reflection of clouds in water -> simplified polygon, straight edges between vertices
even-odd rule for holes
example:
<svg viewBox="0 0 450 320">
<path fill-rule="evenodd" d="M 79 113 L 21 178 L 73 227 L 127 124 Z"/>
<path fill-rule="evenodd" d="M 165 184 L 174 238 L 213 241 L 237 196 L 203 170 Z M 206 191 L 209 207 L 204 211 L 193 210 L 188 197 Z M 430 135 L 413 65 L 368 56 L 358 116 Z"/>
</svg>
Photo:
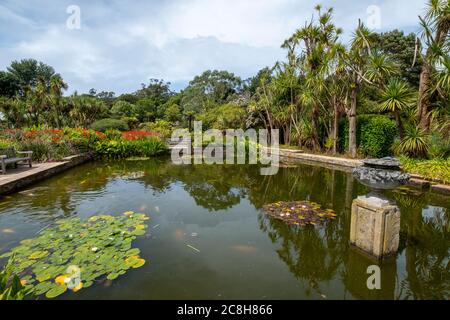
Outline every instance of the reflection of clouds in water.
<svg viewBox="0 0 450 320">
<path fill-rule="evenodd" d="M 425 220 L 427 220 L 435 218 L 438 216 L 443 215 L 445 214 L 446 210 L 445 208 L 430 205 L 422 209 L 422 215 Z"/>
</svg>

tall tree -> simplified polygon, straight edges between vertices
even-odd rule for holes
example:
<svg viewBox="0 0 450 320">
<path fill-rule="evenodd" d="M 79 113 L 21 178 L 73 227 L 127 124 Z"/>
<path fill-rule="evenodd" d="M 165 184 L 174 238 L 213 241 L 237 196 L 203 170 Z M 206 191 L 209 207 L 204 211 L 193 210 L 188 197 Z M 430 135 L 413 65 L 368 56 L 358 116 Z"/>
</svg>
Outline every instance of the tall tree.
<svg viewBox="0 0 450 320">
<path fill-rule="evenodd" d="M 292 38 L 287 41 L 288 45 L 291 42 L 298 45 L 302 45 L 301 62 L 302 72 L 305 77 L 303 92 L 303 104 L 311 108 L 311 121 L 313 133 L 313 148 L 320 149 L 319 128 L 320 109 L 324 107 L 318 97 L 324 93 L 325 89 L 325 81 L 330 68 L 331 55 L 340 35 L 343 31 L 332 23 L 333 8 L 329 8 L 323 12 L 322 8 L 319 4 L 315 9 L 318 15 L 317 21 L 312 20 L 304 27 L 296 31 Z"/>
<path fill-rule="evenodd" d="M 18 93 L 20 88 L 18 80 L 14 77 L 11 73 L 3 71 L 0 71 L 0 96 L 10 97 L 9 98 L 13 97 Z"/>
<path fill-rule="evenodd" d="M 13 61 L 9 67 L 7 67 L 7 70 L 17 82 L 19 87 L 19 94 L 24 97 L 29 87 L 33 89 L 39 84 L 39 80 L 43 81 L 47 87 L 50 83 L 52 77 L 57 75 L 53 67 L 45 64 L 34 59 L 24 59 L 20 61 Z"/>
<path fill-rule="evenodd" d="M 64 81 L 59 75 L 51 77 L 50 84 L 50 103 L 52 107 L 53 111 L 54 125 L 59 128 L 61 125 L 61 116 L 60 112 L 61 104 L 61 99 L 63 95 L 63 91 L 68 89 L 68 85 Z"/>
<path fill-rule="evenodd" d="M 418 111 L 417 113 L 419 125 L 422 130 L 428 131 L 430 127 L 430 117 L 429 113 L 431 110 L 433 99 L 431 87 L 433 74 L 437 67 L 443 56 L 448 55 L 449 47 L 450 19 L 450 1 L 446 0 L 429 0 L 427 11 L 424 17 L 419 17 L 421 25 L 423 29 L 422 33 L 422 37 L 426 47 L 426 51 L 422 58 L 423 63 L 420 80 L 418 103 Z"/>
<path fill-rule="evenodd" d="M 350 87 L 350 107 L 346 106 L 346 111 L 349 121 L 349 150 L 350 156 L 354 158 L 357 154 L 357 143 L 356 139 L 357 121 L 357 108 L 360 103 L 360 96 L 365 85 L 382 87 L 383 83 L 391 76 L 398 72 L 398 68 L 386 55 L 373 51 L 374 35 L 360 20 L 358 26 L 354 33 L 351 45 L 344 59 L 348 67 L 348 79 Z"/>
<path fill-rule="evenodd" d="M 422 59 L 416 55 L 416 46 L 417 38 L 415 34 L 413 33 L 405 35 L 403 31 L 395 29 L 395 30 L 374 35 L 374 49 L 390 57 L 398 64 L 400 73 L 399 75 L 401 79 L 409 83 L 409 87 L 418 88 L 420 75 L 422 66 Z"/>
</svg>

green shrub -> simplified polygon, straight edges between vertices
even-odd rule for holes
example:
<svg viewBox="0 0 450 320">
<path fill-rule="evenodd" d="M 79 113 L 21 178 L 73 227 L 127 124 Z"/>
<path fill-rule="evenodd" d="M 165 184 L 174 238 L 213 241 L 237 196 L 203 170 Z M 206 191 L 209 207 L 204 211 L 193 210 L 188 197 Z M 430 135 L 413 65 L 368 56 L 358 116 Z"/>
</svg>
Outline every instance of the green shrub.
<svg viewBox="0 0 450 320">
<path fill-rule="evenodd" d="M 450 139 L 445 138 L 443 135 L 436 132 L 434 132 L 429 136 L 428 143 L 429 146 L 428 153 L 431 158 L 446 158 L 450 157 Z"/>
<path fill-rule="evenodd" d="M 0 138 L 0 150 L 11 148 L 17 148 L 17 144 L 14 142 L 9 140 L 3 139 Z"/>
<path fill-rule="evenodd" d="M 387 117 L 378 116 L 376 117 L 371 117 L 365 125 L 361 127 L 360 140 L 360 148 L 363 154 L 369 156 L 379 158 L 393 154 L 391 149 L 397 134 L 397 125 Z"/>
<path fill-rule="evenodd" d="M 397 127 L 394 121 L 390 120 L 389 117 L 378 115 L 362 115 L 357 118 L 357 127 L 356 136 L 357 144 L 361 153 L 366 156 L 379 158 L 387 156 L 392 154 L 392 149 L 397 133 Z M 340 131 L 339 142 L 340 151 L 343 152 L 348 151 L 348 138 L 349 134 L 348 130 L 348 119 L 341 120 L 339 131 Z"/>
<path fill-rule="evenodd" d="M 135 150 L 137 154 L 135 155 L 146 157 L 158 155 L 165 153 L 167 150 L 167 148 L 164 142 L 163 143 L 160 139 L 154 138 L 147 138 L 149 139 L 132 141 L 135 145 Z"/>
<path fill-rule="evenodd" d="M 47 141 L 40 139 L 27 139 L 20 142 L 20 149 L 22 150 L 29 151 L 33 151 L 33 160 L 38 162 L 42 162 L 52 160 L 52 154 L 51 150 L 52 148 L 51 144 Z"/>
<path fill-rule="evenodd" d="M 4 267 L 2 271 L 0 271 L 0 300 L 23 300 L 28 291 L 22 284 L 20 278 L 13 272 L 13 268 L 15 261 L 14 255 Z"/>
<path fill-rule="evenodd" d="M 114 130 L 125 131 L 129 130 L 129 126 L 128 125 L 125 121 L 116 119 L 108 118 L 104 118 L 106 119 L 99 120 L 95 122 L 91 125 L 91 129 L 96 130 L 94 131 L 104 132 L 107 130 Z"/>
<path fill-rule="evenodd" d="M 162 120 L 158 120 L 155 122 L 150 122 L 142 124 L 140 125 L 141 129 L 145 129 L 145 130 L 160 134 L 163 138 L 170 138 L 173 130 L 171 125 L 168 121 Z"/>
<path fill-rule="evenodd" d="M 124 158 L 135 156 L 139 157 L 140 156 L 145 157 L 159 155 L 164 153 L 168 150 L 164 142 L 157 138 L 146 138 L 148 139 L 130 140 L 106 140 L 97 142 L 95 148 L 95 152 L 98 157 L 103 157 L 115 159 Z"/>
<path fill-rule="evenodd" d="M 118 130 L 113 130 L 109 129 L 111 130 L 106 130 L 104 133 L 107 139 L 110 140 L 118 140 L 122 138 L 122 132 Z"/>
</svg>

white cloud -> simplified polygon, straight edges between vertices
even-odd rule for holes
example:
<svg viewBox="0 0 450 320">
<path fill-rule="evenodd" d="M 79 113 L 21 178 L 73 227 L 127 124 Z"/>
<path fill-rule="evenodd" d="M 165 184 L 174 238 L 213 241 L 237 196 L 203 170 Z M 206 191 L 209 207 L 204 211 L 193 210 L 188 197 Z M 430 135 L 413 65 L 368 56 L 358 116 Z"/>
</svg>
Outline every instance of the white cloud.
<svg viewBox="0 0 450 320">
<path fill-rule="evenodd" d="M 39 5 L 31 5 L 25 0 L 3 0 L 0 6 L 0 69 L 5 68 L 13 59 L 36 58 L 54 66 L 70 84 L 72 90 L 85 91 L 92 87 L 120 92 L 135 90 L 150 77 L 158 77 L 179 84 L 184 84 L 194 76 L 207 69 L 227 69 L 243 77 L 256 73 L 259 68 L 272 64 L 285 55 L 278 46 L 309 18 L 313 12 L 314 2 L 303 0 L 187 0 L 131 2 L 123 1 L 94 2 L 90 1 L 77 1 L 81 8 L 82 30 L 68 30 L 64 24 L 67 18 L 66 7 L 73 2 L 69 0 L 54 1 L 42 0 Z M 414 29 L 417 24 L 417 16 L 424 8 L 424 0 L 367 0 L 359 1 L 323 0 L 324 6 L 335 6 L 335 23 L 346 31 L 346 39 L 355 27 L 359 17 L 364 21 L 367 17 L 366 9 L 370 5 L 380 5 L 383 30 L 398 28 Z"/>
</svg>

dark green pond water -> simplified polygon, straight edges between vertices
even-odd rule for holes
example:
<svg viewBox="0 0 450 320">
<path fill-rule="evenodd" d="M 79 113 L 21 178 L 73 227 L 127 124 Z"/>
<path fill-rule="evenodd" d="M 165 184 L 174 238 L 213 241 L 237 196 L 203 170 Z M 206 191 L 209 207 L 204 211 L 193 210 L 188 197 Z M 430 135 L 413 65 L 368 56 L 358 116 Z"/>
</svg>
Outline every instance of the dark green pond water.
<svg viewBox="0 0 450 320">
<path fill-rule="evenodd" d="M 367 189 L 352 178 L 350 173 L 309 165 L 281 168 L 276 176 L 261 176 L 258 166 L 226 165 L 174 166 L 167 158 L 147 161 L 125 161 L 105 163 L 89 163 L 50 179 L 14 195 L 0 199 L 0 254 L 18 245 L 21 240 L 34 237 L 40 230 L 60 219 L 74 216 L 87 217 L 99 214 L 120 214 L 128 210 L 145 213 L 150 216 L 148 233 L 133 242 L 147 262 L 142 268 L 131 270 L 114 281 L 99 281 L 91 287 L 75 293 L 69 292 L 59 298 L 66 299 L 450 299 L 449 259 L 450 255 L 450 198 L 411 190 L 400 190 L 385 193 L 387 197 L 396 201 L 401 210 L 400 250 L 396 256 L 381 263 L 381 290 L 369 290 L 366 285 L 368 266 L 375 263 L 349 246 L 351 203 L 357 196 L 369 193 Z M 285 200 L 310 200 L 337 211 L 337 220 L 329 221 L 323 228 L 290 226 L 266 216 L 261 210 L 263 205 Z"/>
</svg>

